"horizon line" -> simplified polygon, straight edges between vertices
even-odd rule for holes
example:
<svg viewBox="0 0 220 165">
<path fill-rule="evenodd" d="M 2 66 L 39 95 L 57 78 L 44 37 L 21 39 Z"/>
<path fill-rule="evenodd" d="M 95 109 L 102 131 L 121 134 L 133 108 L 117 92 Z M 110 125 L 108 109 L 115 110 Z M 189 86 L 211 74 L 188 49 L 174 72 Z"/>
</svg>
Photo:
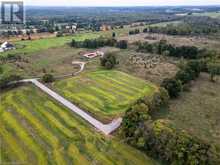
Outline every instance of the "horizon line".
<svg viewBox="0 0 220 165">
<path fill-rule="evenodd" d="M 72 5 L 69 6 L 63 5 L 64 6 L 60 5 L 24 5 L 27 7 L 132 7 L 130 8 L 139 7 L 220 7 L 220 4 L 216 4 L 208 5 L 203 4 L 199 5 L 139 5 L 135 6 L 129 5 L 113 6 L 108 5 L 104 6 L 105 5 L 100 6 L 102 5 L 98 6 L 100 5 L 94 6 L 88 6 L 80 5 L 76 6 Z"/>
</svg>

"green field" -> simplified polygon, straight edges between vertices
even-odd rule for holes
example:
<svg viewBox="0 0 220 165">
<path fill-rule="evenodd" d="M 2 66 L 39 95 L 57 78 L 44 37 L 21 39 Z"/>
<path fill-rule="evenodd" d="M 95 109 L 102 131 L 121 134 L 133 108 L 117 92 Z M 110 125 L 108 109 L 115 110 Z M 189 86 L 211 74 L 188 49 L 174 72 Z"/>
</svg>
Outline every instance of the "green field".
<svg viewBox="0 0 220 165">
<path fill-rule="evenodd" d="M 59 165 L 66 164 L 80 164 L 84 165 L 91 164 L 98 164 L 102 165 L 113 164 L 139 165 L 143 164 L 148 165 L 158 164 L 138 151 L 122 143 L 118 143 L 119 139 L 110 139 L 109 137 L 105 137 L 95 131 L 73 113 L 57 104 L 57 103 L 49 98 L 37 88 L 30 86 L 24 86 L 22 87 L 16 88 L 1 94 L 0 119 L 0 125 L 1 155 L 0 159 L 1 164 L 29 164 L 36 165 L 55 164 Z"/>
<path fill-rule="evenodd" d="M 53 88 L 59 93 L 83 109 L 86 110 L 95 115 L 100 119 L 107 118 L 105 119 L 110 119 L 115 116 L 120 115 L 128 109 L 132 103 L 133 103 L 138 99 L 146 95 L 151 95 L 155 91 L 156 87 L 152 85 L 147 83 L 143 80 L 134 77 L 118 71 L 112 71 L 100 70 L 93 72 L 83 73 L 79 76 L 72 78 L 58 81 L 53 84 Z"/>
<path fill-rule="evenodd" d="M 15 42 L 15 44 L 17 48 L 18 49 L 2 53 L 1 54 L 1 55 L 14 54 L 14 53 L 23 54 L 29 54 L 37 52 L 48 49 L 50 48 L 63 46 L 65 44 L 69 42 L 74 38 L 75 40 L 82 41 L 86 39 L 96 38 L 100 35 L 97 33 L 84 33 L 80 34 L 77 34 L 73 36 L 58 37 L 42 39 L 30 41 L 19 41 Z"/>
<path fill-rule="evenodd" d="M 220 12 L 206 12 L 202 13 L 193 13 L 193 15 L 198 16 L 208 16 L 214 18 L 220 18 Z"/>
</svg>

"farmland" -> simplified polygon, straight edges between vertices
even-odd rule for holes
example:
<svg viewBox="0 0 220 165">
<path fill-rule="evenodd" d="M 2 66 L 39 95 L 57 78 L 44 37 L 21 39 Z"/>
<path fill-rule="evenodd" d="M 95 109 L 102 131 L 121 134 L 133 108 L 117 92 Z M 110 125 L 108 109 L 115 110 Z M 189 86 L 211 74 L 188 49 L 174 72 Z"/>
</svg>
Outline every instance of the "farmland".
<svg viewBox="0 0 220 165">
<path fill-rule="evenodd" d="M 93 114 L 95 114 L 98 118 L 103 119 L 108 119 L 114 117 L 121 114 L 127 110 L 131 104 L 135 102 L 138 99 L 146 95 L 151 95 L 154 91 L 156 87 L 151 84 L 149 84 L 142 80 L 118 71 L 109 71 L 97 70 L 99 71 L 83 73 L 79 76 L 72 78 L 58 81 L 54 83 L 53 88 L 59 93 L 83 109 L 88 111 Z"/>
<path fill-rule="evenodd" d="M 118 139 L 114 138 L 112 139 L 103 137 L 101 134 L 96 133 L 83 121 L 66 109 L 62 107 L 34 87 L 30 86 L 24 86 L 1 93 L 0 122 L 1 156 L 1 163 L 18 163 L 37 164 L 41 165 L 48 164 L 95 164 L 139 164 L 152 165 L 158 164 L 141 153 L 122 143 L 118 142 Z"/>
</svg>

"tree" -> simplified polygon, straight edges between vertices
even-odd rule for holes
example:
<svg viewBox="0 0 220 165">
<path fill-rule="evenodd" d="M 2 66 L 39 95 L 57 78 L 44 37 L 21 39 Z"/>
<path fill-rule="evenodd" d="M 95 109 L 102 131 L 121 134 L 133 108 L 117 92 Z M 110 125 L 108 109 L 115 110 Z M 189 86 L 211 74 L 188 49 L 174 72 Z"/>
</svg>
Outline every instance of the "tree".
<svg viewBox="0 0 220 165">
<path fill-rule="evenodd" d="M 71 47 L 77 47 L 77 43 L 73 38 L 71 42 Z"/>
<path fill-rule="evenodd" d="M 170 78 L 172 79 L 166 79 L 162 82 L 161 86 L 165 88 L 168 92 L 170 97 L 173 98 L 174 98 L 178 97 L 180 93 L 182 90 L 182 85 L 181 81 L 174 78 Z"/>
<path fill-rule="evenodd" d="M 213 82 L 215 82 L 215 77 L 216 75 L 220 75 L 220 65 L 215 63 L 210 63 L 212 64 L 208 64 L 208 71 L 210 75 L 210 80 Z"/>
<path fill-rule="evenodd" d="M 46 74 L 42 77 L 42 81 L 46 83 L 50 83 L 54 81 L 54 78 L 52 74 Z"/>
<path fill-rule="evenodd" d="M 114 31 L 112 34 L 113 39 L 114 38 L 116 37 L 116 33 Z"/>
<path fill-rule="evenodd" d="M 112 69 L 117 63 L 115 55 L 111 53 L 107 53 L 102 57 L 100 58 L 100 62 L 101 66 L 105 67 L 107 69 Z"/>
<path fill-rule="evenodd" d="M 117 42 L 117 47 L 121 49 L 127 49 L 128 45 L 128 44 L 127 40 L 121 40 Z"/>
<path fill-rule="evenodd" d="M 19 75 L 13 74 L 1 74 L 0 77 L 0 89 L 2 89 L 6 88 L 10 86 L 10 82 L 12 82 L 17 81 L 22 79 L 23 78 Z"/>
</svg>

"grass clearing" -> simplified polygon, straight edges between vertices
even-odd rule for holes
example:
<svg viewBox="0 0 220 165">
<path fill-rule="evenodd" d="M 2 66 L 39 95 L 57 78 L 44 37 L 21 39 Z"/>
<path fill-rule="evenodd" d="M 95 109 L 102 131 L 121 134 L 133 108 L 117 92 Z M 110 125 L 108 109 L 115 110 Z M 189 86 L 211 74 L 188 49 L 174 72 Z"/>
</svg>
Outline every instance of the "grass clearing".
<svg viewBox="0 0 220 165">
<path fill-rule="evenodd" d="M 31 86 L 23 86 L 1 93 L 0 120 L 0 139 L 2 143 L 1 147 L 4 153 L 1 161 L 5 163 L 19 163 L 36 164 L 40 165 L 45 164 L 86 164 L 101 164 L 137 165 L 135 164 L 156 165 L 158 163 L 144 155 L 144 154 L 122 143 L 118 142 L 119 139 L 111 139 L 94 132 L 94 130 L 83 121 L 70 111 L 61 106 L 38 89 Z"/>
<path fill-rule="evenodd" d="M 194 82 L 189 92 L 183 92 L 180 98 L 171 101 L 170 110 L 164 110 L 155 115 L 156 118 L 162 118 L 169 119 L 174 122 L 177 129 L 183 129 L 188 131 L 192 134 L 209 142 L 218 145 L 220 148 L 220 89 L 220 81 L 213 83 L 209 81 L 209 76 L 206 74 L 202 74 L 199 79 Z"/>
<path fill-rule="evenodd" d="M 120 115 L 128 109 L 130 105 L 140 98 L 146 95 L 151 95 L 156 88 L 154 85 L 148 83 L 143 80 L 134 77 L 119 71 L 98 70 L 98 71 L 82 73 L 79 76 L 71 78 L 58 81 L 53 84 L 53 88 L 59 93 L 69 100 L 83 109 L 95 115 L 100 119 L 104 118 L 109 119 L 118 115 Z"/>
</svg>

